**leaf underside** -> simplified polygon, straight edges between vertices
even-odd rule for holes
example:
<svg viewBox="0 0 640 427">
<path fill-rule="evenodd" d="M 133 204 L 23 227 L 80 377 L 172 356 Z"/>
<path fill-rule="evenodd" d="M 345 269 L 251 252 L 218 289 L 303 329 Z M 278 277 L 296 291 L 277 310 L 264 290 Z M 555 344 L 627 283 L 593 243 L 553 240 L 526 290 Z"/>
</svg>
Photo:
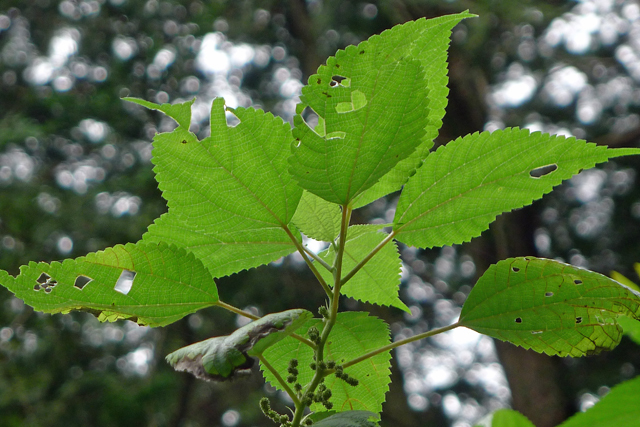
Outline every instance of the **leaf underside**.
<svg viewBox="0 0 640 427">
<path fill-rule="evenodd" d="M 394 229 L 398 241 L 421 248 L 428 248 L 463 243 L 481 234 L 499 214 L 527 205 L 551 191 L 554 187 L 583 169 L 590 168 L 613 157 L 635 154 L 640 154 L 640 149 L 611 149 L 571 138 L 539 133 L 530 134 L 529 130 L 516 128 L 467 135 L 439 148 L 435 153 L 430 154 L 424 164 L 406 184 L 399 199 L 394 220 Z"/>
<path fill-rule="evenodd" d="M 448 101 L 447 50 L 449 45 L 451 29 L 462 20 L 474 16 L 466 12 L 458 14 L 444 16 L 433 19 L 421 19 L 396 26 L 375 37 L 393 38 L 398 41 L 393 47 L 396 57 L 406 55 L 419 61 L 425 74 L 428 89 L 427 120 L 424 137 L 417 149 L 406 158 L 398 163 L 391 171 L 386 174 L 373 186 L 354 198 L 353 204 L 354 208 L 361 207 L 401 188 L 429 154 L 442 123 Z"/>
<path fill-rule="evenodd" d="M 490 267 L 477 282 L 464 305 L 460 317 L 460 324 L 483 334 L 549 355 L 569 356 L 578 357 L 612 349 L 620 342 L 623 328 L 616 322 L 619 315 L 637 318 L 640 313 L 640 295 L 603 275 L 552 260 L 526 257 L 505 259 Z"/>
<path fill-rule="evenodd" d="M 339 205 L 332 203 L 320 198 L 312 193 L 304 191 L 292 220 L 292 223 L 296 225 L 305 235 L 311 238 L 322 241 L 331 242 L 337 237 L 340 231 L 341 215 L 341 210 Z"/>
<path fill-rule="evenodd" d="M 51 313 L 66 313 L 76 309 L 94 313 L 103 321 L 114 321 L 121 318 L 133 320 L 142 325 L 155 326 L 164 326 L 200 309 L 216 304 L 219 300 L 216 285 L 206 268 L 190 253 L 170 245 L 139 242 L 135 244 L 119 245 L 82 257 L 49 264 L 32 262 L 20 268 L 20 274 L 15 278 L 0 269 L 0 283 L 36 310 Z"/>
<path fill-rule="evenodd" d="M 324 383 L 333 393 L 330 400 L 334 405 L 333 409 L 337 411 L 362 410 L 377 414 L 381 412 L 390 380 L 390 352 L 384 352 L 344 370 L 350 376 L 357 379 L 360 385 L 353 387 L 332 375 L 326 378 Z M 346 312 L 340 313 L 325 348 L 325 360 L 335 360 L 337 364 L 349 361 L 367 352 L 389 344 L 389 330 L 386 322 L 362 312 Z M 279 373 L 286 376 L 287 368 L 290 360 L 295 357 L 299 362 L 299 373 L 298 380 L 303 386 L 311 381 L 314 373 L 308 367 L 312 360 L 313 350 L 290 336 L 264 351 L 264 356 Z M 315 326 L 321 331 L 324 323 L 319 319 L 312 319 L 295 332 L 304 336 L 309 327 Z M 269 371 L 262 366 L 264 378 L 280 390 L 280 385 Z M 314 403 L 310 409 L 317 411 L 325 411 L 321 404 Z"/>
<path fill-rule="evenodd" d="M 177 371 L 185 371 L 191 373 L 198 378 L 210 381 L 224 381 L 240 375 L 248 375 L 253 364 L 252 356 L 259 356 L 268 348 L 289 335 L 308 319 L 313 316 L 309 311 L 301 309 L 295 309 L 277 313 L 269 314 L 238 329 L 228 336 L 216 337 L 189 345 L 169 354 L 166 358 L 167 362 Z"/>
<path fill-rule="evenodd" d="M 180 127 L 169 133 L 157 134 L 154 139 L 153 159 L 157 180 L 169 207 L 169 213 L 156 222 L 142 238 L 152 241 L 168 241 L 193 251 L 214 276 L 218 277 L 267 263 L 294 251 L 295 247 L 286 231 L 303 192 L 289 176 L 287 159 L 290 155 L 291 133 L 289 125 L 268 113 L 250 108 L 225 109 L 222 97 L 213 101 L 211 112 L 211 136 L 200 141 L 191 133 Z M 229 127 L 225 118 L 226 111 L 232 112 L 241 121 L 236 127 Z"/>
<path fill-rule="evenodd" d="M 386 245 L 340 289 L 340 294 L 365 302 L 381 305 L 393 306 L 410 313 L 409 308 L 399 299 L 398 294 L 401 277 L 401 271 L 402 263 L 395 242 Z M 348 231 L 343 260 L 343 270 L 345 274 L 350 271 L 381 242 L 388 236 L 380 231 L 381 225 L 357 225 L 349 227 Z M 335 249 L 331 247 L 318 255 L 330 265 L 334 262 L 336 255 Z M 329 285 L 333 286 L 333 278 L 330 272 L 319 268 L 320 273 Z"/>
<path fill-rule="evenodd" d="M 295 116 L 293 133 L 296 141 L 292 146 L 291 173 L 303 188 L 330 202 L 344 205 L 369 188 L 415 150 L 423 140 L 427 123 L 427 82 L 420 62 L 409 55 L 395 55 L 395 48 L 401 41 L 394 32 L 379 36 L 339 51 L 318 69 L 318 73 L 309 77 L 308 85 L 302 88 L 301 105 L 311 108 L 319 117 L 321 124 L 312 130 L 299 114 Z"/>
</svg>

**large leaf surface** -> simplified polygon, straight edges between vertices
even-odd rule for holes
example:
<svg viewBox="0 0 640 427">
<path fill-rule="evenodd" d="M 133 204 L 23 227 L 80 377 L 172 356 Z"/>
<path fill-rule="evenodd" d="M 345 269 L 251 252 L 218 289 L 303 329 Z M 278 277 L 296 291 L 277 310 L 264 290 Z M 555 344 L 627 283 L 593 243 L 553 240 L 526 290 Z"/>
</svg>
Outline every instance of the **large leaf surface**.
<svg viewBox="0 0 640 427">
<path fill-rule="evenodd" d="M 337 411 L 360 410 L 370 411 L 377 414 L 381 412 L 390 380 L 390 352 L 385 352 L 343 370 L 350 376 L 359 380 L 359 386 L 353 387 L 332 375 L 327 377 L 324 384 L 333 391 L 330 401 L 334 404 L 333 409 Z M 382 320 L 361 312 L 346 312 L 338 314 L 337 322 L 332 331 L 325 349 L 325 358 L 334 360 L 338 363 L 343 363 L 362 355 L 367 352 L 389 344 L 389 330 L 387 324 Z M 263 355 L 280 374 L 285 376 L 290 359 L 295 358 L 299 361 L 299 373 L 298 380 L 303 386 L 311 381 L 314 372 L 307 368 L 312 361 L 313 350 L 295 339 L 288 337 L 265 351 Z M 315 326 L 321 331 L 324 323 L 319 319 L 312 319 L 296 332 L 301 335 L 305 334 L 309 327 Z M 280 388 L 279 384 L 268 370 L 262 367 L 264 376 L 273 386 Z M 324 407 L 320 404 L 314 403 L 311 410 L 324 411 Z"/>
<path fill-rule="evenodd" d="M 638 396 L 640 396 L 640 376 L 611 388 L 613 389 L 599 402 L 585 412 L 579 413 L 570 418 L 558 427 L 582 427 L 586 426 L 603 427 L 633 427 L 637 426 L 640 419 L 640 405 L 638 405 Z"/>
<path fill-rule="evenodd" d="M 314 130 L 307 125 L 300 115 L 294 117 L 296 143 L 292 145 L 291 172 L 302 187 L 328 201 L 343 205 L 376 183 L 379 179 L 412 153 L 422 142 L 427 124 L 427 83 L 423 69 L 419 61 L 407 55 L 394 55 L 395 49 L 402 42 L 397 33 L 388 33 L 339 51 L 318 69 L 318 73 L 310 77 L 307 85 L 302 90 L 301 102 L 312 109 L 320 118 L 320 125 Z"/>
<path fill-rule="evenodd" d="M 614 348 L 621 340 L 622 328 L 617 322 L 618 316 L 624 315 L 636 318 L 640 315 L 640 295 L 603 275 L 551 260 L 527 257 L 506 259 L 490 267 L 477 282 L 464 305 L 460 317 L 460 324 L 476 331 L 519 346 L 552 355 L 577 357 Z"/>
<path fill-rule="evenodd" d="M 135 244 L 120 245 L 82 257 L 49 264 L 33 262 L 20 268 L 20 274 L 15 278 L 0 269 L 0 283 L 33 308 L 48 313 L 66 313 L 73 310 L 83 310 L 93 312 L 102 320 L 112 321 L 121 318 L 137 321 L 141 325 L 164 326 L 200 309 L 216 304 L 218 300 L 217 289 L 212 277 L 199 260 L 185 250 L 163 244 L 139 242 Z"/>
<path fill-rule="evenodd" d="M 340 289 L 341 294 L 366 302 L 381 305 L 393 306 L 409 312 L 409 308 L 399 299 L 398 293 L 401 277 L 401 271 L 402 263 L 395 242 L 389 242 Z M 356 265 L 387 237 L 386 233 L 380 232 L 381 225 L 357 225 L 349 227 L 348 231 L 343 260 L 343 276 L 353 269 Z M 336 255 L 335 249 L 331 247 L 319 254 L 330 266 L 334 262 Z M 324 269 L 318 270 L 329 285 L 333 286 L 333 278 L 331 273 Z"/>
<path fill-rule="evenodd" d="M 355 208 L 363 206 L 383 196 L 400 189 L 428 155 L 431 148 L 441 126 L 448 100 L 447 52 L 452 28 L 463 19 L 475 16 L 466 12 L 458 14 L 444 16 L 432 19 L 421 19 L 396 26 L 382 33 L 380 37 L 392 38 L 400 42 L 393 47 L 396 57 L 406 55 L 419 61 L 425 73 L 428 91 L 428 106 L 426 132 L 423 141 L 409 157 L 401 161 L 389 172 L 385 175 L 373 186 L 355 198 L 353 204 Z"/>
<path fill-rule="evenodd" d="M 170 240 L 193 251 L 217 277 L 270 261 L 295 250 L 285 230 L 295 211 L 302 192 L 289 175 L 287 159 L 290 155 L 289 147 L 292 140 L 289 125 L 268 113 L 251 109 L 229 109 L 241 122 L 235 127 L 228 127 L 223 99 L 218 98 L 213 101 L 211 113 L 211 136 L 201 141 L 181 126 L 172 132 L 159 134 L 154 139 L 153 160 L 159 186 L 168 202 L 170 214 L 149 230 L 144 239 L 157 241 L 165 239 L 168 234 L 174 234 Z M 254 246 L 259 256 L 247 258 L 242 253 L 249 252 Z M 233 261 L 239 244 L 242 248 L 241 256 Z M 197 237 L 205 233 L 208 244 Z M 282 246 L 289 240 L 288 252 Z M 270 259 L 265 254 L 273 254 Z"/>
<path fill-rule="evenodd" d="M 210 381 L 223 381 L 237 376 L 250 374 L 250 369 L 253 365 L 252 356 L 259 356 L 268 348 L 292 333 L 312 315 L 309 311 L 301 309 L 294 309 L 282 312 L 269 314 L 238 329 L 228 336 L 216 337 L 192 344 L 169 354 L 166 358 L 167 362 L 176 370 L 189 372 L 198 378 Z"/>
<path fill-rule="evenodd" d="M 531 134 L 525 129 L 508 129 L 469 135 L 449 143 L 430 155 L 422 166 L 406 184 L 399 199 L 394 220 L 394 230 L 398 240 L 408 245 L 426 248 L 463 243 L 481 234 L 499 214 L 527 205 L 551 191 L 553 187 L 582 170 L 615 157 L 640 153 L 640 149 L 611 149 L 571 138 L 538 133 Z"/>
</svg>

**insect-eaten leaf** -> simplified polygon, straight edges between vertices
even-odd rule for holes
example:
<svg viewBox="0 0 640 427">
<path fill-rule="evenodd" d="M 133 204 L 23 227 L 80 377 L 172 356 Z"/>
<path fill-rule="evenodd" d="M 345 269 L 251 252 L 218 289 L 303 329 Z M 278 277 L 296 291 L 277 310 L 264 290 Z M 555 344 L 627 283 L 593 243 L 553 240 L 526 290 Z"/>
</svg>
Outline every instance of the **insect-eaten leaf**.
<svg viewBox="0 0 640 427">
<path fill-rule="evenodd" d="M 269 314 L 238 329 L 229 336 L 215 337 L 182 348 L 170 354 L 166 358 L 167 362 L 177 371 L 186 371 L 201 379 L 211 381 L 223 381 L 236 377 L 249 374 L 255 360 L 250 357 L 258 357 L 269 347 L 291 334 L 312 316 L 311 312 L 301 309 L 295 309 L 282 312 Z"/>
<path fill-rule="evenodd" d="M 377 421 L 379 417 L 374 413 L 369 411 L 355 410 L 350 411 L 339 412 L 322 419 L 312 424 L 317 427 L 376 427 L 379 425 Z"/>
<path fill-rule="evenodd" d="M 191 253 L 181 248 L 163 243 L 140 242 L 119 245 L 75 259 L 68 259 L 62 262 L 40 263 L 33 262 L 20 268 L 20 274 L 14 278 L 0 269 L 0 283 L 36 310 L 48 313 L 67 313 L 73 310 L 81 310 L 93 313 L 102 321 L 114 321 L 120 319 L 128 319 L 146 326 L 166 326 L 197 310 L 217 304 L 219 300 L 215 282 L 200 260 Z"/>
<path fill-rule="evenodd" d="M 505 259 L 490 267 L 478 281 L 465 303 L 460 316 L 460 324 L 476 331 L 519 346 L 552 355 L 577 357 L 615 348 L 621 340 L 623 329 L 618 322 L 619 315 L 637 319 L 640 314 L 640 294 L 603 275 L 552 260 L 529 257 Z"/>
</svg>

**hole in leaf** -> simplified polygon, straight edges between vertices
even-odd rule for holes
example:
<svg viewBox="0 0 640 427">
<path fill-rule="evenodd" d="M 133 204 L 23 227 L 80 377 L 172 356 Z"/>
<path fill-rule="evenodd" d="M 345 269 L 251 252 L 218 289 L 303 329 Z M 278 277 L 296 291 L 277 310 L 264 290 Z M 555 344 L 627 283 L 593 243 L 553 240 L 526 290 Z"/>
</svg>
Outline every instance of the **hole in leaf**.
<svg viewBox="0 0 640 427">
<path fill-rule="evenodd" d="M 46 284 L 48 285 L 47 288 L 48 289 L 52 288 L 56 286 L 58 282 L 55 280 L 51 280 Z"/>
<path fill-rule="evenodd" d="M 518 272 L 520 271 L 520 268 L 516 267 L 512 267 L 512 271 L 517 273 Z"/>
<path fill-rule="evenodd" d="M 52 290 L 52 288 L 51 287 L 48 287 L 44 288 L 44 290 L 46 293 L 50 293 Z"/>
<path fill-rule="evenodd" d="M 132 287 L 133 283 L 136 273 L 125 269 L 123 270 L 118 279 L 114 288 L 114 290 L 123 294 L 126 295 L 128 294 Z"/>
<path fill-rule="evenodd" d="M 581 285 L 583 283 L 582 280 L 576 279 L 574 280 L 574 284 L 579 285 Z"/>
<path fill-rule="evenodd" d="M 580 324 L 582 321 L 582 317 L 576 317 L 576 324 Z"/>
<path fill-rule="evenodd" d="M 521 322 L 522 324 L 522 318 L 519 317 L 515 319 L 515 322 L 520 324 Z"/>
<path fill-rule="evenodd" d="M 36 281 L 40 284 L 44 284 L 48 282 L 51 278 L 52 277 L 43 272 L 38 278 Z"/>
<path fill-rule="evenodd" d="M 81 290 L 90 282 L 94 280 L 86 276 L 80 275 L 75 279 L 74 286 L 75 287 Z"/>
<path fill-rule="evenodd" d="M 533 178 L 540 178 L 553 172 L 558 169 L 557 165 L 555 164 L 551 164 L 549 165 L 548 165 L 536 168 L 530 171 L 530 176 Z"/>
<path fill-rule="evenodd" d="M 332 81 L 330 82 L 330 86 L 333 87 L 341 86 L 346 87 L 350 87 L 351 78 L 350 80 L 349 78 L 342 76 L 338 75 L 334 75 L 333 77 L 332 75 Z"/>
<path fill-rule="evenodd" d="M 554 293 L 552 292 L 546 292 L 545 295 L 545 297 L 550 297 L 554 295 Z"/>
<path fill-rule="evenodd" d="M 40 284 L 36 284 L 34 287 L 34 291 L 39 291 L 40 289 Z"/>
</svg>

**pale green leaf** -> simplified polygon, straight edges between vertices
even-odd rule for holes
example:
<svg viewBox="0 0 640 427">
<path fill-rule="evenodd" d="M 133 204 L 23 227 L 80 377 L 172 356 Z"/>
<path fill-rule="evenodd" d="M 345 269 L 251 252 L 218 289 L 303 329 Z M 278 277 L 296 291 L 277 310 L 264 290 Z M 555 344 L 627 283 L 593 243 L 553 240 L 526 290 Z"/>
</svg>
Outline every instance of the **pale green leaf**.
<svg viewBox="0 0 640 427">
<path fill-rule="evenodd" d="M 393 47 L 397 58 L 406 55 L 420 62 L 425 73 L 428 91 L 428 107 L 426 131 L 423 141 L 411 155 L 397 164 L 393 169 L 381 178 L 379 182 L 355 198 L 353 202 L 354 208 L 358 208 L 392 192 L 399 190 L 422 163 L 429 153 L 435 139 L 441 126 L 448 100 L 447 52 L 452 28 L 463 19 L 475 16 L 466 12 L 450 15 L 430 19 L 421 19 L 396 26 L 382 33 L 379 37 L 393 38 L 399 42 Z"/>
<path fill-rule="evenodd" d="M 333 409 L 337 411 L 364 410 L 377 414 L 381 412 L 390 380 L 390 352 L 384 352 L 345 369 L 345 373 L 359 381 L 359 385 L 355 387 L 349 385 L 332 375 L 327 377 L 324 384 L 333 392 L 330 400 L 334 405 Z M 325 349 L 325 360 L 334 360 L 340 364 L 353 359 L 390 343 L 388 325 L 382 320 L 361 312 L 339 313 L 336 324 L 333 328 Z M 311 381 L 314 373 L 308 366 L 312 362 L 313 350 L 295 339 L 288 337 L 265 351 L 263 355 L 278 372 L 286 377 L 289 361 L 293 358 L 298 359 L 299 381 L 303 386 Z M 296 332 L 301 335 L 305 334 L 309 327 L 315 326 L 321 331 L 323 327 L 323 320 L 313 318 Z M 270 372 L 262 366 L 265 379 L 278 389 L 282 388 Z M 312 410 L 325 411 L 321 404 L 313 403 Z"/>
<path fill-rule="evenodd" d="M 138 104 L 152 110 L 160 111 L 173 119 L 182 127 L 187 130 L 189 129 L 191 120 L 191 106 L 195 101 L 195 97 L 190 101 L 183 103 L 170 104 L 166 103 L 161 105 L 140 99 L 128 97 L 122 99 L 124 100 Z"/>
<path fill-rule="evenodd" d="M 288 174 L 289 147 L 292 139 L 289 125 L 268 113 L 252 109 L 229 109 L 241 122 L 234 127 L 229 127 L 226 122 L 224 100 L 218 97 L 213 103 L 211 113 L 211 136 L 200 141 L 192 134 L 180 127 L 169 133 L 158 134 L 154 139 L 153 160 L 160 188 L 169 205 L 169 217 L 160 221 L 144 236 L 145 240 L 164 240 L 169 233 L 178 233 L 169 240 L 192 250 L 216 276 L 227 274 L 274 260 L 283 255 L 283 243 L 290 239 L 287 254 L 295 250 L 286 229 L 297 207 L 302 191 Z M 237 244 L 247 253 L 253 244 L 259 257 L 233 260 Z M 233 265 L 233 269 L 218 269 L 218 265 Z M 171 224 L 171 231 L 162 229 L 166 224 Z M 274 255 L 270 259 L 263 257 L 266 252 Z M 198 240 L 196 235 L 207 234 Z M 264 244 L 270 247 L 260 249 Z"/>
<path fill-rule="evenodd" d="M 357 410 L 353 411 L 339 412 L 312 424 L 316 427 L 375 427 L 379 425 L 377 421 L 377 414 L 367 411 L 362 411 Z"/>
<path fill-rule="evenodd" d="M 341 217 L 341 211 L 340 206 L 322 199 L 308 191 L 304 191 L 292 220 L 293 223 L 307 236 L 317 240 L 331 242 L 337 237 L 340 231 Z"/>
<path fill-rule="evenodd" d="M 533 423 L 520 413 L 514 410 L 508 409 L 500 409 L 483 418 L 475 427 L 535 427 Z"/>
<path fill-rule="evenodd" d="M 499 214 L 527 205 L 551 191 L 553 187 L 582 170 L 615 157 L 640 153 L 640 149 L 611 149 L 571 138 L 538 133 L 530 134 L 527 129 L 513 129 L 477 133 L 460 138 L 440 148 L 429 156 L 423 165 L 405 186 L 399 199 L 394 220 L 394 230 L 398 240 L 408 245 L 426 248 L 463 243 L 481 234 Z M 547 173 L 535 178 L 536 172 Z"/>
<path fill-rule="evenodd" d="M 464 304 L 460 317 L 460 324 L 476 331 L 519 346 L 552 355 L 577 357 L 612 349 L 621 341 L 622 329 L 617 322 L 620 315 L 636 318 L 640 313 L 640 294 L 600 274 L 551 260 L 527 257 L 506 259 L 490 267 L 478 281 Z"/>
<path fill-rule="evenodd" d="M 380 305 L 387 305 L 396 307 L 410 313 L 409 308 L 399 299 L 398 294 L 401 278 L 401 271 L 402 263 L 395 242 L 389 242 L 340 289 L 341 294 L 362 301 Z M 349 227 L 348 231 L 343 260 L 343 277 L 349 272 L 365 257 L 389 235 L 380 231 L 381 225 L 357 225 Z M 331 266 L 336 258 L 335 248 L 331 247 L 318 255 Z M 318 270 L 329 285 L 333 286 L 333 278 L 331 273 L 324 269 Z"/>
<path fill-rule="evenodd" d="M 120 318 L 133 320 L 142 325 L 164 326 L 200 309 L 216 304 L 218 300 L 217 289 L 212 277 L 199 260 L 185 250 L 163 244 L 139 242 L 135 244 L 119 245 L 82 257 L 49 264 L 32 262 L 20 268 L 20 274 L 15 278 L 0 269 L 0 283 L 36 310 L 51 313 L 66 313 L 73 310 L 82 310 L 94 313 L 102 320 L 114 321 Z"/>
<path fill-rule="evenodd" d="M 636 427 L 640 418 L 640 405 L 638 405 L 638 396 L 640 396 L 640 377 L 635 378 L 622 383 L 612 388 L 610 392 L 599 402 L 585 412 L 579 413 L 570 418 L 558 427 L 583 427 L 587 426 L 600 427 Z"/>
<path fill-rule="evenodd" d="M 167 362 L 177 371 L 185 371 L 191 373 L 198 378 L 210 381 L 223 381 L 237 376 L 250 374 L 254 362 L 252 356 L 256 357 L 261 355 L 265 350 L 291 334 L 313 315 L 309 311 L 301 309 L 295 309 L 282 312 L 269 314 L 238 329 L 228 336 L 214 337 L 182 348 L 170 354 L 166 358 Z"/>
<path fill-rule="evenodd" d="M 399 162 L 409 156 L 422 142 L 427 124 L 427 83 L 420 61 L 407 56 L 394 56 L 394 48 L 402 41 L 393 35 L 389 37 L 379 36 L 337 52 L 335 57 L 330 57 L 302 90 L 301 103 L 310 108 L 319 116 L 324 127 L 317 131 L 309 127 L 299 114 L 294 117 L 295 128 L 293 132 L 296 142 L 292 146 L 291 173 L 303 188 L 328 201 L 343 205 L 373 185 Z"/>
</svg>

